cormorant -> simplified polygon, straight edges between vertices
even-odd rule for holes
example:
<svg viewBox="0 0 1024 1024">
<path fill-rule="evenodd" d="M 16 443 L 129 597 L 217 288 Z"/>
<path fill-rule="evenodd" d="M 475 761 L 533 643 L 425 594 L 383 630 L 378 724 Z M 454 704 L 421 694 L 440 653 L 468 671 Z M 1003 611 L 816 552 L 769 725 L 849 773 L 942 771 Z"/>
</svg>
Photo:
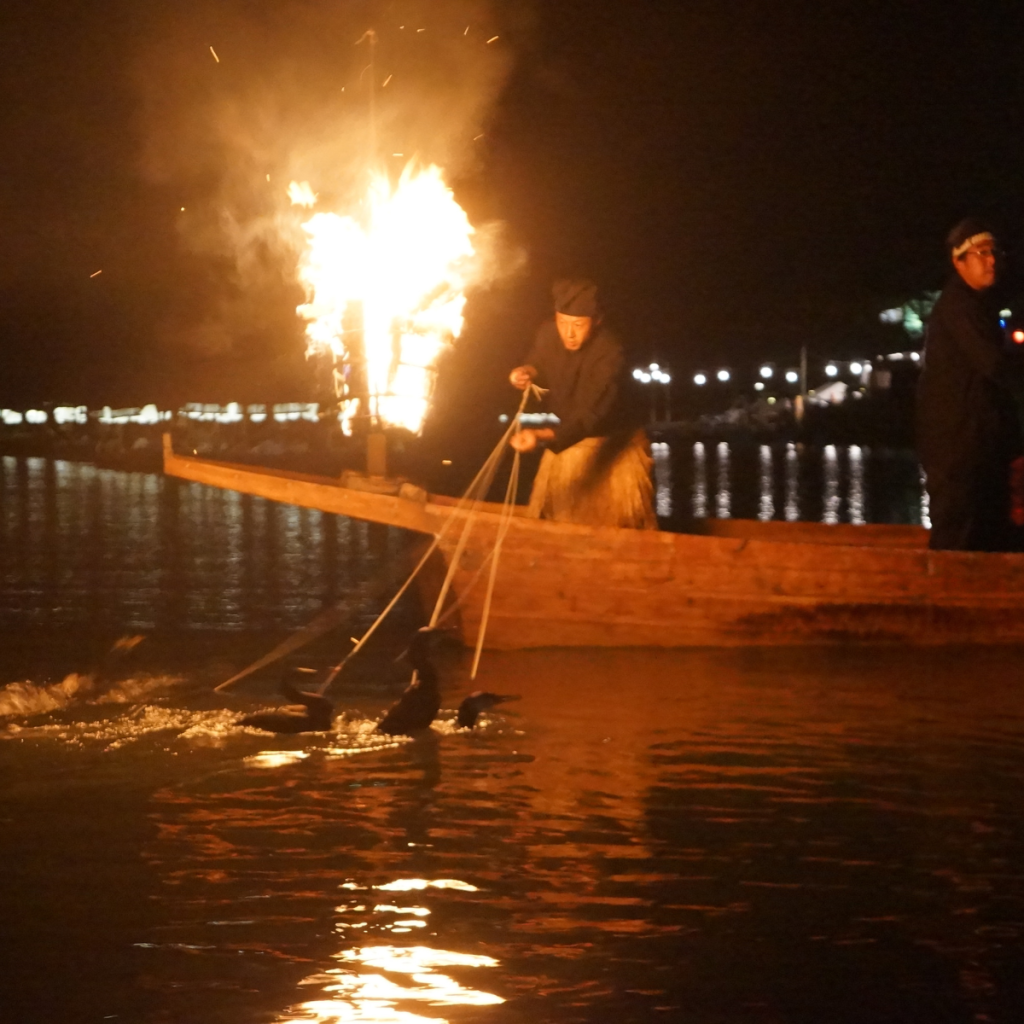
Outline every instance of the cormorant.
<svg viewBox="0 0 1024 1024">
<path fill-rule="evenodd" d="M 483 712 L 501 703 L 520 699 L 518 695 L 507 695 L 497 694 L 485 691 L 476 691 L 464 699 L 458 708 L 457 723 L 459 727 L 473 728 L 479 715 Z"/>
<path fill-rule="evenodd" d="M 301 708 L 293 706 L 273 712 L 260 712 L 242 718 L 239 724 L 275 733 L 287 733 L 322 732 L 331 730 L 334 709 L 332 703 L 323 696 L 299 690 L 291 679 L 285 677 L 281 684 L 281 692 Z M 298 668 L 292 674 L 311 673 L 311 669 Z"/>
<path fill-rule="evenodd" d="M 415 634 L 406 654 L 418 676 L 377 725 L 376 731 L 391 735 L 411 735 L 429 728 L 440 708 L 440 697 L 437 673 L 428 656 L 430 643 L 438 631 L 430 627 L 423 627 Z"/>
</svg>

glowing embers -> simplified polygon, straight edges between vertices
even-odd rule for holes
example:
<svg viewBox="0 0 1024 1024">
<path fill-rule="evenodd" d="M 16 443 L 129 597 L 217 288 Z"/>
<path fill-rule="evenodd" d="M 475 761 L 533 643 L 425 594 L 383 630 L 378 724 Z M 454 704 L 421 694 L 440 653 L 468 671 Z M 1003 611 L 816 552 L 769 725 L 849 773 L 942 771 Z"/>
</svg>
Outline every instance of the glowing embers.
<svg viewBox="0 0 1024 1024">
<path fill-rule="evenodd" d="M 465 292 L 477 271 L 472 240 L 474 230 L 436 166 L 417 171 L 410 164 L 394 187 L 386 176 L 375 175 L 364 203 L 362 218 L 317 212 L 303 227 L 309 242 L 300 262 L 299 275 L 309 299 L 296 310 L 307 322 L 308 354 L 329 354 L 334 362 L 334 379 L 344 427 L 348 431 L 356 414 L 368 416 L 380 423 L 419 431 L 426 413 L 434 384 L 435 367 L 442 350 L 462 332 Z M 292 200 L 308 206 L 315 198 L 307 185 L 291 184 Z"/>
<path fill-rule="evenodd" d="M 308 980 L 307 984 L 322 984 L 325 998 L 301 1003 L 291 1015 L 281 1018 L 282 1024 L 296 1024 L 300 1021 L 364 1021 L 379 1024 L 414 1024 L 421 1021 L 443 1022 L 445 1018 L 421 1015 L 402 1008 L 403 1004 L 424 1004 L 432 1007 L 455 1006 L 488 1006 L 506 1002 L 501 996 L 467 987 L 441 971 L 446 968 L 495 967 L 500 962 L 490 957 L 429 948 L 425 946 L 402 947 L 389 945 L 375 945 L 343 951 L 335 957 L 347 966 L 329 970 Z"/>
</svg>

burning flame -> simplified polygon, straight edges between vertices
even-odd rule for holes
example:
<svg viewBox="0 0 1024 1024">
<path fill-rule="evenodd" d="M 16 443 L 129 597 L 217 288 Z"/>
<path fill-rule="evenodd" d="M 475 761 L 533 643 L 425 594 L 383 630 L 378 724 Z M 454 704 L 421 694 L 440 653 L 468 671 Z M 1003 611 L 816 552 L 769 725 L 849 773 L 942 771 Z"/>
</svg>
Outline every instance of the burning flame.
<svg viewBox="0 0 1024 1024">
<path fill-rule="evenodd" d="M 307 356 L 324 352 L 333 356 L 335 388 L 340 402 L 342 426 L 350 434 L 353 419 L 361 413 L 382 425 L 400 426 L 418 432 L 429 408 L 439 354 L 461 334 L 466 293 L 475 273 L 474 229 L 435 165 L 421 170 L 408 165 L 396 186 L 383 174 L 373 177 L 365 202 L 363 218 L 318 211 L 302 227 L 308 239 L 298 273 L 309 299 L 296 310 L 307 322 Z M 292 183 L 288 190 L 293 203 L 309 206 L 317 200 L 307 183 Z"/>
</svg>

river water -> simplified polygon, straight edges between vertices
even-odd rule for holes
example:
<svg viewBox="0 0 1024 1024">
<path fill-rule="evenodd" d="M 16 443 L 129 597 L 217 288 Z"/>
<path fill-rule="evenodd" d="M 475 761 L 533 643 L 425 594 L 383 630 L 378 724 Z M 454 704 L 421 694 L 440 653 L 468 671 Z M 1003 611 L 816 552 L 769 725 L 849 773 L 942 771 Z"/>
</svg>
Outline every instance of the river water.
<svg viewBox="0 0 1024 1024">
<path fill-rule="evenodd" d="M 370 623 L 404 573 L 402 537 L 342 519 L 150 476 L 40 460 L 3 459 L 0 469 L 0 811 L 0 1021 L 204 1023 L 453 1021 L 477 1024 L 631 1021 L 761 1024 L 1012 1021 L 1024 1019 L 1024 676 L 1018 651 L 813 650 L 555 651 L 488 653 L 474 684 L 463 651 L 439 651 L 444 710 L 429 737 L 382 742 L 372 724 L 408 682 L 408 669 L 395 660 L 417 618 L 408 605 L 331 691 L 341 712 L 331 735 L 276 737 L 240 727 L 240 714 L 275 705 L 273 669 L 216 695 L 212 687 L 335 603 L 343 606 L 343 626 L 288 662 L 325 665 Z M 453 728 L 454 707 L 475 686 L 521 697 L 490 712 L 472 733 Z M 863 514 L 882 507 L 920 514 L 910 474 L 883 503 L 869 476 Z M 838 506 L 819 491 L 810 505 L 851 517 L 850 469 L 838 475 Z M 667 490 L 670 501 L 695 497 L 690 459 Z M 732 514 L 759 493 L 753 483 L 728 487 Z M 787 509 L 785 473 L 771 492 L 780 519 Z"/>
</svg>

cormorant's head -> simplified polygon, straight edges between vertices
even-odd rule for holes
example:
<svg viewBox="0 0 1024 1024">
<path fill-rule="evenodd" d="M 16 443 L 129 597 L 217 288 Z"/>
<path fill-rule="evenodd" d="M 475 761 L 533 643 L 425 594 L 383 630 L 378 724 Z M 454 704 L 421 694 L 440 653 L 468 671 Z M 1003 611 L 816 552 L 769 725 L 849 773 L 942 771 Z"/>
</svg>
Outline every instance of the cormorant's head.
<svg viewBox="0 0 1024 1024">
<path fill-rule="evenodd" d="M 497 694 L 485 691 L 477 691 L 465 698 L 458 709 L 457 722 L 459 727 L 473 728 L 479 715 L 483 712 L 501 703 L 520 699 L 519 695 L 511 695 Z"/>
<path fill-rule="evenodd" d="M 415 668 L 423 674 L 424 667 L 429 667 L 429 657 L 437 637 L 441 636 L 441 630 L 427 626 L 419 629 L 414 635 L 404 655 Z"/>
</svg>

